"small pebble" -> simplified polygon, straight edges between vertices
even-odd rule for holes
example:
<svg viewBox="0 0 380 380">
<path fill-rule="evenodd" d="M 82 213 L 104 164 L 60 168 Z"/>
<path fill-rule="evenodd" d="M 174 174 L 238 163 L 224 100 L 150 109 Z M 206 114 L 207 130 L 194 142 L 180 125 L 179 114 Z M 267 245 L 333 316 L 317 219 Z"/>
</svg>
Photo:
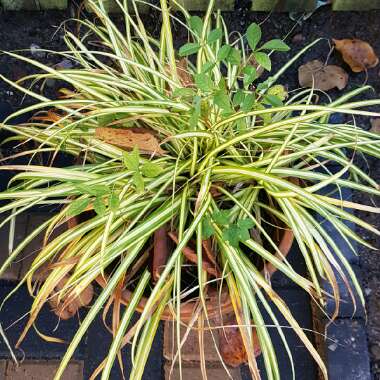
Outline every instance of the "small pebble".
<svg viewBox="0 0 380 380">
<path fill-rule="evenodd" d="M 293 36 L 295 37 L 292 38 L 292 42 L 295 43 L 300 43 L 304 41 L 305 39 L 305 37 L 300 33 L 297 34 Z"/>
<path fill-rule="evenodd" d="M 364 288 L 366 289 L 364 291 L 367 296 L 368 296 L 372 293 L 372 289 L 368 288 Z"/>
<path fill-rule="evenodd" d="M 33 57 L 40 58 L 44 58 L 45 56 L 45 52 L 39 51 L 42 48 L 38 45 L 33 43 L 30 46 L 30 50 Z"/>
<path fill-rule="evenodd" d="M 333 352 L 337 349 L 338 345 L 335 341 L 334 343 L 330 344 L 328 347 L 329 350 L 333 351 Z"/>
</svg>

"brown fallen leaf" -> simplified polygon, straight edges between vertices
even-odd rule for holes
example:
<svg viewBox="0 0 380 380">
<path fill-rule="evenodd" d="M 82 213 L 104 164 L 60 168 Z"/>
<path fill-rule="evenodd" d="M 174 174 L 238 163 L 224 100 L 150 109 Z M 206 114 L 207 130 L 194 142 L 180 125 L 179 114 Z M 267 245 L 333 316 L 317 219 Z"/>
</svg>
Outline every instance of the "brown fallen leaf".
<svg viewBox="0 0 380 380">
<path fill-rule="evenodd" d="M 299 67 L 298 71 L 298 75 L 299 83 L 302 87 L 313 87 L 318 90 L 327 91 L 337 87 L 340 91 L 346 87 L 348 80 L 348 75 L 340 66 L 330 65 L 324 66 L 322 62 L 318 60 L 313 60 Z"/>
<path fill-rule="evenodd" d="M 353 72 L 361 72 L 366 70 L 366 69 L 375 67 L 378 64 L 379 60 L 373 49 L 370 44 L 364 41 L 357 39 L 345 39 L 339 40 L 333 39 L 336 49 L 341 53 L 344 60 L 350 67 Z"/>
<path fill-rule="evenodd" d="M 380 134 L 380 118 L 374 118 L 376 119 L 371 119 L 371 127 L 369 131 L 373 133 L 377 133 Z"/>
<path fill-rule="evenodd" d="M 65 320 L 70 318 L 74 316 L 77 312 L 80 307 L 87 306 L 91 301 L 93 297 L 94 292 L 92 284 L 89 285 L 78 294 L 75 295 L 75 297 L 69 297 L 72 299 L 68 299 L 68 296 L 59 297 L 57 293 L 63 289 L 65 285 L 69 278 L 70 277 L 66 276 L 60 281 L 59 281 L 55 288 L 52 296 L 49 300 L 49 303 L 52 308 L 53 312 L 61 319 Z"/>
<path fill-rule="evenodd" d="M 136 145 L 142 153 L 144 153 L 161 155 L 165 153 L 160 146 L 159 142 L 150 129 L 138 128 L 120 128 L 98 127 L 95 131 L 95 137 L 107 143 L 131 151 Z"/>
<path fill-rule="evenodd" d="M 167 228 L 164 226 L 155 231 L 154 236 L 153 256 L 152 261 L 152 271 L 153 283 L 157 282 L 167 262 L 169 255 L 169 242 Z"/>
<path fill-rule="evenodd" d="M 181 83 L 184 87 L 190 87 L 194 85 L 193 78 L 191 74 L 189 73 L 188 68 L 188 62 L 186 58 L 181 58 L 183 59 L 177 60 L 177 67 L 176 71 Z"/>
</svg>

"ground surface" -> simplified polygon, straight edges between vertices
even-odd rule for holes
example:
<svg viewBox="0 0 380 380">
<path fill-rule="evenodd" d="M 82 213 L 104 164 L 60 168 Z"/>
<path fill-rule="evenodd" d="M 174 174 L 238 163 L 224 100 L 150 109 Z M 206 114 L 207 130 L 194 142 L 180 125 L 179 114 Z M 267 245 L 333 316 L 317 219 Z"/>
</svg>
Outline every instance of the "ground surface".
<svg viewBox="0 0 380 380">
<path fill-rule="evenodd" d="M 380 56 L 380 12 L 375 11 L 363 13 L 333 13 L 327 9 L 320 9 L 308 18 L 297 25 L 287 14 L 253 14 L 241 8 L 226 15 L 226 19 L 231 28 L 242 32 L 252 21 L 263 22 L 264 38 L 282 37 L 292 30 L 288 40 L 293 52 L 298 50 L 316 38 L 358 38 L 368 41 Z M 56 28 L 62 21 L 71 16 L 69 12 L 37 12 L 33 13 L 20 12 L 0 14 L 0 50 L 12 50 L 29 48 L 32 44 L 36 44 L 43 48 L 64 50 L 62 31 L 56 32 Z M 361 263 L 363 268 L 365 292 L 367 297 L 368 322 L 367 326 L 369 347 L 372 357 L 372 369 L 375 379 L 380 379 L 380 259 L 379 253 L 361 248 Z M 298 64 L 291 68 L 281 82 L 291 89 L 297 88 L 297 66 L 312 59 L 326 60 L 329 52 L 328 40 L 322 40 L 317 47 L 305 55 Z M 19 63 L 9 57 L 2 55 L 0 59 L 0 74 L 14 80 L 34 71 L 23 63 Z M 20 106 L 22 97 L 13 90 L 4 82 L 0 80 L 0 100 L 6 100 L 16 107 Z M 367 82 L 374 87 L 374 93 L 367 93 L 371 97 L 380 97 L 380 66 L 368 72 Z M 380 183 L 380 165 L 373 160 L 368 162 L 363 162 L 376 180 Z M 367 80 L 365 74 L 350 74 L 349 88 L 354 88 Z M 292 53 L 279 55 L 273 60 L 275 69 L 288 60 Z M 362 212 L 359 216 L 367 221 L 380 227 L 380 219 Z M 147 25 L 151 26 L 152 30 L 158 30 L 156 14 L 149 14 Z M 55 64 L 61 60 L 48 54 L 39 59 L 48 64 Z M 364 238 L 376 246 L 380 248 L 379 239 L 363 231 Z M 337 63 L 349 70 L 342 62 L 338 54 L 333 53 L 330 58 L 329 63 Z M 363 195 L 355 194 L 354 200 L 370 203 L 370 199 L 363 199 Z M 360 126 L 366 129 L 370 127 L 369 120 L 359 120 Z M 53 95 L 59 84 L 54 83 L 46 90 Z M 180 30 L 175 31 L 179 45 L 184 37 Z M 332 91 L 332 96 L 338 95 Z"/>
</svg>

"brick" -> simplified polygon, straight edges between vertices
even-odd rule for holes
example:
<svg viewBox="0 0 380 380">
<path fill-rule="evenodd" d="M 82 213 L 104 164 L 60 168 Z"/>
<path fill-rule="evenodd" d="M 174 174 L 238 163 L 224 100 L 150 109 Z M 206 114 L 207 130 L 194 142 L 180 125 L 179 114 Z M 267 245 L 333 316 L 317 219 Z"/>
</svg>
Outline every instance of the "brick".
<svg viewBox="0 0 380 380">
<path fill-rule="evenodd" d="M 2 7 L 6 10 L 14 11 L 17 10 L 43 10 L 52 9 L 63 10 L 67 8 L 67 0 L 10 0 L 0 0 Z"/>
<path fill-rule="evenodd" d="M 178 3 L 185 7 L 188 11 L 202 11 L 207 9 L 209 1 L 199 0 L 179 0 Z M 216 0 L 215 2 L 214 9 L 227 10 L 233 10 L 234 8 L 234 0 Z M 175 4 L 171 4 L 173 5 L 173 9 L 175 10 L 176 8 Z"/>
<path fill-rule="evenodd" d="M 213 367 L 207 363 L 206 368 L 208 379 L 227 380 L 241 380 L 241 374 L 239 368 L 229 369 L 229 376 L 226 371 L 221 365 Z M 200 369 L 199 364 L 192 366 L 182 366 L 182 380 L 204 380 Z M 165 363 L 165 380 L 181 380 L 180 372 L 178 367 L 174 366 L 172 373 L 171 370 L 171 363 Z"/>
<path fill-rule="evenodd" d="M 24 379 L 33 380 L 53 380 L 56 371 L 59 365 L 59 361 L 40 361 L 26 360 L 18 367 L 11 361 L 9 360 L 6 367 L 4 380 L 26 380 Z M 61 378 L 61 380 L 83 380 L 83 362 L 70 362 L 68 365 Z"/>
<path fill-rule="evenodd" d="M 376 9 L 380 9 L 380 0 L 359 0 L 361 1 L 355 0 L 334 0 L 333 3 L 333 10 L 338 11 L 363 11 Z"/>
<path fill-rule="evenodd" d="M 189 333 L 186 340 L 181 349 L 181 357 L 183 361 L 200 361 L 200 355 L 198 333 L 196 329 L 192 329 Z M 164 357 L 168 360 L 173 360 L 177 352 L 177 340 L 175 332 L 176 327 L 176 323 L 170 322 L 165 322 L 164 329 Z M 219 345 L 219 339 L 217 330 L 213 330 L 215 344 L 210 331 L 204 331 L 204 350 L 205 360 L 208 361 L 219 362 L 220 360 L 215 345 Z M 187 330 L 185 326 L 181 326 L 181 341 Z"/>
<path fill-rule="evenodd" d="M 339 319 L 329 326 L 327 330 L 326 348 L 327 366 L 330 379 L 335 380 L 341 379 L 350 380 L 371 380 L 370 366 L 370 362 L 368 350 L 365 322 L 361 319 Z"/>
<path fill-rule="evenodd" d="M 252 0 L 252 11 L 270 11 L 274 10 L 277 11 L 292 12 L 311 11 L 316 8 L 316 0 Z"/>
<path fill-rule="evenodd" d="M 21 215 L 16 218 L 14 241 L 14 248 L 24 239 L 26 235 L 27 223 L 27 218 L 25 215 Z M 8 256 L 9 230 L 9 223 L 0 230 L 0 266 L 4 263 Z M 19 257 L 11 265 L 4 273 L 0 278 L 0 279 L 5 280 L 16 281 L 19 277 L 21 269 L 21 262 Z"/>
</svg>

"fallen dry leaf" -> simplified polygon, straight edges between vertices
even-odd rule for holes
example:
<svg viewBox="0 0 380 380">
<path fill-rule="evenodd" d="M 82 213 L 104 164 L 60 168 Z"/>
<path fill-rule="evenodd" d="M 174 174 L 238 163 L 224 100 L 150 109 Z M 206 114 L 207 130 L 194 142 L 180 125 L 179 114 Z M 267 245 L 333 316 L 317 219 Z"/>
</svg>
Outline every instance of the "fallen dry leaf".
<svg viewBox="0 0 380 380">
<path fill-rule="evenodd" d="M 369 131 L 373 133 L 377 133 L 380 134 L 380 118 L 375 118 L 377 119 L 371 119 L 371 127 Z"/>
<path fill-rule="evenodd" d="M 350 67 L 353 72 L 361 72 L 366 70 L 366 69 L 375 67 L 378 64 L 379 60 L 370 44 L 364 41 L 357 39 L 345 39 L 339 40 L 333 39 L 336 49 L 341 53 L 344 60 Z"/>
<path fill-rule="evenodd" d="M 303 87 L 313 87 L 318 90 L 327 91 L 337 87 L 340 91 L 346 87 L 348 80 L 348 75 L 340 66 L 330 65 L 324 66 L 322 62 L 318 60 L 313 60 L 299 67 L 298 72 L 298 76 L 299 84 Z"/>
<path fill-rule="evenodd" d="M 92 284 L 89 285 L 73 298 L 69 300 L 67 296 L 59 297 L 59 293 L 64 287 L 69 278 L 66 276 L 55 286 L 54 293 L 49 300 L 49 304 L 56 315 L 61 319 L 65 320 L 70 318 L 74 316 L 77 312 L 80 307 L 87 306 L 91 301 L 93 297 L 94 292 Z"/>
<path fill-rule="evenodd" d="M 181 83 L 184 87 L 190 87 L 194 85 L 193 78 L 191 74 L 189 73 L 188 68 L 188 62 L 186 58 L 182 58 L 176 62 L 177 64 L 176 68 L 177 67 L 176 71 Z"/>
<path fill-rule="evenodd" d="M 153 282 L 156 283 L 165 267 L 170 253 L 169 250 L 169 242 L 167 228 L 164 226 L 156 230 L 154 234 L 154 243 L 152 263 L 152 272 Z"/>
<path fill-rule="evenodd" d="M 159 142 L 154 135 L 152 131 L 142 128 L 126 128 L 122 129 L 120 128 L 98 127 L 95 131 L 95 137 L 109 144 L 128 150 L 132 150 L 136 145 L 142 153 L 145 153 L 161 155 L 165 153 L 165 151 L 161 149 Z"/>
</svg>

